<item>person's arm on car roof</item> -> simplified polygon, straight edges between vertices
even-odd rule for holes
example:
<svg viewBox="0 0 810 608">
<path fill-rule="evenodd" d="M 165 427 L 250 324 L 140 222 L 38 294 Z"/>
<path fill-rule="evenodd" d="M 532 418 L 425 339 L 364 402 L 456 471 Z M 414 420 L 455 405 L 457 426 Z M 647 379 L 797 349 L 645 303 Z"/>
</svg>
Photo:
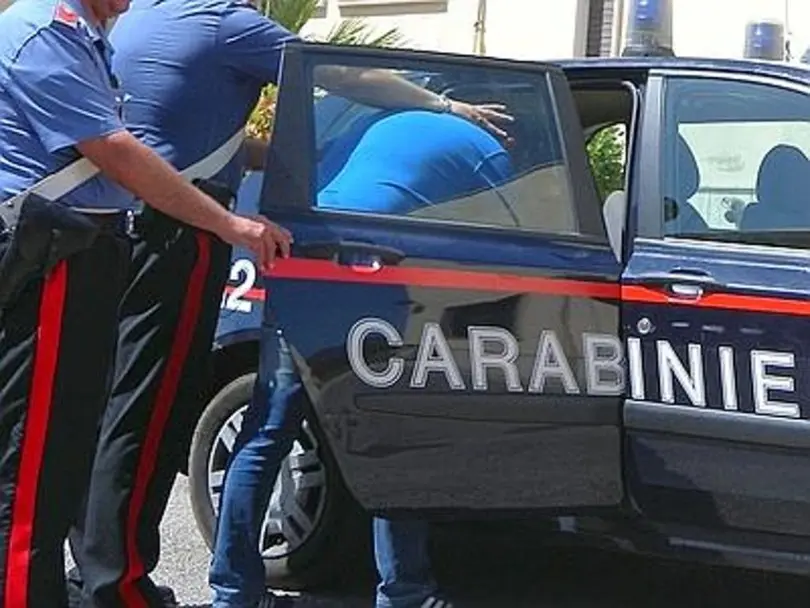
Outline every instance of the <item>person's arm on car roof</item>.
<svg viewBox="0 0 810 608">
<path fill-rule="evenodd" d="M 420 109 L 439 112 L 448 111 L 479 124 L 500 138 L 508 139 L 507 134 L 493 123 L 500 122 L 510 122 L 514 119 L 505 113 L 505 106 L 498 104 L 474 105 L 446 99 L 413 83 L 387 70 L 338 66 L 321 66 L 316 70 L 315 79 L 318 85 L 332 92 L 352 99 L 360 103 L 387 108 Z M 223 18 L 219 28 L 220 59 L 225 65 L 262 84 L 269 83 L 278 84 L 282 53 L 285 43 L 301 40 L 297 36 L 249 6 L 235 4 Z"/>
<path fill-rule="evenodd" d="M 446 98 L 407 80 L 388 70 L 339 66 L 318 66 L 315 70 L 314 77 L 315 83 L 325 89 L 363 104 L 396 109 L 422 109 L 437 112 L 449 112 L 468 119 L 480 125 L 504 140 L 508 137 L 506 132 L 493 123 L 513 121 L 513 117 L 505 113 L 506 106 L 502 104 L 485 104 L 475 105 Z"/>
</svg>

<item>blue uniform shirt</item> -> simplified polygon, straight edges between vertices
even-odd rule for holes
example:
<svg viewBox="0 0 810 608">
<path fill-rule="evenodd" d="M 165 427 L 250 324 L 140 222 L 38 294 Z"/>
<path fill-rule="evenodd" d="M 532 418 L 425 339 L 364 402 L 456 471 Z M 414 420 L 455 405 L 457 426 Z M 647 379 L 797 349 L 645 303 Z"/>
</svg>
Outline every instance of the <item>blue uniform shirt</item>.
<svg viewBox="0 0 810 608">
<path fill-rule="evenodd" d="M 202 159 L 220 146 L 245 124 L 264 84 L 277 82 L 283 44 L 297 37 L 266 18 L 245 0 L 134 0 L 128 12 L 120 16 L 109 36 L 115 51 L 113 67 L 127 96 L 126 123 L 131 132 L 180 170 Z M 239 155 L 216 177 L 236 192 L 240 183 L 243 158 Z"/>
<path fill-rule="evenodd" d="M 80 157 L 74 146 L 78 143 L 122 130 L 119 99 L 109 65 L 111 51 L 102 32 L 86 20 L 80 0 L 18 0 L 0 15 L 0 162 L 0 199 L 8 199 Z M 98 208 L 127 208 L 133 205 L 133 196 L 108 178 L 98 176 L 65 196 L 64 202 L 77 207 Z"/>
<path fill-rule="evenodd" d="M 320 190 L 318 198 L 318 207 L 381 213 L 405 214 L 424 206 L 440 203 L 501 184 L 512 176 L 513 168 L 508 153 L 493 135 L 463 118 L 453 115 L 416 110 L 383 115 L 361 134 L 350 132 L 345 135 L 345 140 L 336 142 L 320 166 L 325 168 L 334 163 L 329 159 L 344 157 L 348 153 L 343 147 L 352 146 L 347 159 L 333 179 Z"/>
</svg>

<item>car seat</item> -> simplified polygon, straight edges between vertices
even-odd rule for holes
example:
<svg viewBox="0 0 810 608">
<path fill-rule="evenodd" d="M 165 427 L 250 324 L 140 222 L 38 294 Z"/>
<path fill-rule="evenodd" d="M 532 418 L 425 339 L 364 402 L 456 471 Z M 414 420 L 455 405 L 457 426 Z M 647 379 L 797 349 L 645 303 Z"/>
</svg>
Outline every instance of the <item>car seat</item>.
<svg viewBox="0 0 810 608">
<path fill-rule="evenodd" d="M 627 209 L 627 200 L 625 190 L 617 190 L 612 192 L 607 196 L 603 205 L 603 216 L 609 242 L 617 261 L 621 262 L 622 258 L 622 251 Z"/>
<path fill-rule="evenodd" d="M 765 155 L 759 169 L 756 188 L 756 202 L 748 205 L 743 214 L 739 227 L 744 231 L 779 230 L 810 227 L 810 161 L 801 150 L 793 146 L 780 144 L 774 147 Z"/>
<path fill-rule="evenodd" d="M 674 170 L 673 174 L 675 178 L 673 183 L 674 195 L 665 197 L 665 216 L 664 231 L 665 235 L 696 234 L 708 232 L 708 224 L 688 201 L 699 191 L 700 184 L 700 173 L 695 157 L 686 141 L 679 134 L 678 138 Z"/>
</svg>

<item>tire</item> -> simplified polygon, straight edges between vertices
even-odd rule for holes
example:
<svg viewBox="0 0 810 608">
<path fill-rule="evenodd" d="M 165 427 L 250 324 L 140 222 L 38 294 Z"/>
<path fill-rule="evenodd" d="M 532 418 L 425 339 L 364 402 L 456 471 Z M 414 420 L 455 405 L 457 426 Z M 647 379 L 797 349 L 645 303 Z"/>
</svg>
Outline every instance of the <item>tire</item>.
<svg viewBox="0 0 810 608">
<path fill-rule="evenodd" d="M 267 587 L 294 591 L 336 586 L 339 579 L 356 574 L 347 572 L 345 565 L 359 563 L 350 556 L 369 555 L 369 522 L 346 491 L 337 468 L 318 429 L 306 419 L 298 440 L 280 470 L 268 509 L 259 547 L 264 557 Z M 189 482 L 191 503 L 197 526 L 209 548 L 212 549 L 215 526 L 215 505 L 218 501 L 224 468 L 241 424 L 241 418 L 251 398 L 256 373 L 247 373 L 230 382 L 213 397 L 200 417 L 193 436 L 189 457 Z"/>
</svg>

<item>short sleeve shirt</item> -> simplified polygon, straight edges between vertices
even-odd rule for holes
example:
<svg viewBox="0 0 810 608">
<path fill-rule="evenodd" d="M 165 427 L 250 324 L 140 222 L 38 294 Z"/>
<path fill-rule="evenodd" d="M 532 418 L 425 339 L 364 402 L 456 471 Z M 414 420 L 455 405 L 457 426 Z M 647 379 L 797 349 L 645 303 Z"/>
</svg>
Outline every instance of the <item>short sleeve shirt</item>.
<svg viewBox="0 0 810 608">
<path fill-rule="evenodd" d="M 118 92 L 110 67 L 111 49 L 102 32 L 86 18 L 80 0 L 18 0 L 0 15 L 0 170 L 0 199 L 7 199 L 81 157 L 75 147 L 79 143 L 123 130 Z M 64 196 L 64 202 L 72 206 L 90 208 L 127 208 L 132 206 L 134 196 L 105 176 L 98 176 Z"/>
<path fill-rule="evenodd" d="M 264 85 L 278 82 L 282 51 L 285 43 L 299 38 L 265 17 L 245 0 L 133 0 L 129 10 L 118 19 L 111 33 L 111 42 L 115 49 L 113 67 L 126 95 L 125 116 L 128 129 L 180 170 L 197 162 L 215 150 L 245 125 Z M 239 154 L 218 176 L 211 176 L 236 191 L 239 185 L 244 158 Z"/>
</svg>

